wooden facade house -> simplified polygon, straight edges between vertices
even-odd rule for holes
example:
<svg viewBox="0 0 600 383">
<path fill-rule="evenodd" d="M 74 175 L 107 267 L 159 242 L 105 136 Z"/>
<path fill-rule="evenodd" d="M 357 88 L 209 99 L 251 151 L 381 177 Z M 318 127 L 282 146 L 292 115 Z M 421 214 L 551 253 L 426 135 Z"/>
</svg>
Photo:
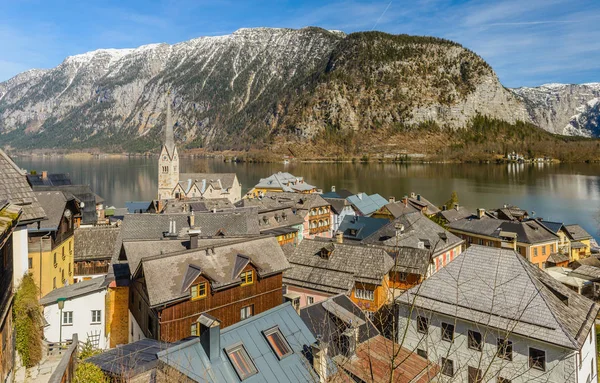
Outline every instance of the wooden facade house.
<svg viewBox="0 0 600 383">
<path fill-rule="evenodd" d="M 114 226 L 98 226 L 94 227 L 78 228 L 74 231 L 74 280 L 80 281 L 107 274 L 111 258 L 114 252 L 117 239 L 120 231 L 120 227 Z"/>
<path fill-rule="evenodd" d="M 4 382 L 8 381 L 13 372 L 15 353 L 12 312 L 14 294 L 13 283 L 13 240 L 12 235 L 19 221 L 22 211 L 19 207 L 4 200 L 0 205 L 0 381 Z"/>
<path fill-rule="evenodd" d="M 136 340 L 146 337 L 168 342 L 182 339 L 191 335 L 198 335 L 196 321 L 201 314 L 208 314 L 218 319 L 225 327 L 270 309 L 282 303 L 282 273 L 290 267 L 275 237 L 250 239 L 197 241 L 192 235 L 184 250 L 169 253 L 169 248 L 162 254 L 149 257 L 142 257 L 132 276 L 129 309 L 132 319 L 132 339 Z M 160 249 L 160 240 L 149 245 Z M 165 243 L 175 243 L 180 241 L 161 241 Z M 128 258 L 133 249 L 128 249 Z"/>
</svg>

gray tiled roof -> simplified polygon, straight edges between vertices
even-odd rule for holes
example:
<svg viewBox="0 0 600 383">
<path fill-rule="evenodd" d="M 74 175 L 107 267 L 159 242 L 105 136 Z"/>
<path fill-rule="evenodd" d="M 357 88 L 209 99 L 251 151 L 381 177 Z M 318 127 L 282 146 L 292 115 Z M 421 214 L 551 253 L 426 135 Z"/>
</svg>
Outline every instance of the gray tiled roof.
<svg viewBox="0 0 600 383">
<path fill-rule="evenodd" d="M 390 212 L 394 218 L 397 218 L 403 215 L 420 211 L 421 210 L 416 208 L 410 204 L 406 204 L 406 206 L 402 201 L 399 201 L 395 202 L 389 203 L 384 206 Z"/>
<path fill-rule="evenodd" d="M 411 289 L 397 299 L 399 303 L 414 304 L 417 310 L 429 310 L 504 331 L 508 330 L 518 335 L 558 345 L 570 349 L 578 350 L 585 341 L 600 307 L 590 300 L 569 289 L 546 273 L 530 263 L 523 257 L 511 250 L 473 245 L 446 266 L 419 285 Z"/>
<path fill-rule="evenodd" d="M 340 198 L 328 198 L 322 197 L 328 202 L 329 202 L 334 213 L 339 214 L 341 213 L 346 205 L 349 204 L 346 199 Z"/>
<path fill-rule="evenodd" d="M 450 229 L 459 230 L 464 232 L 483 235 L 487 236 L 496 237 L 499 232 L 499 227 L 504 221 L 493 218 L 484 215 L 481 219 L 474 216 L 469 217 L 449 223 L 448 226 Z"/>
<path fill-rule="evenodd" d="M 40 299 L 40 304 L 45 306 L 51 304 L 56 303 L 58 298 L 64 298 L 69 299 L 94 293 L 106 289 L 106 286 L 104 285 L 105 279 L 104 277 L 99 277 L 62 287 L 54 290 L 50 292 Z"/>
<path fill-rule="evenodd" d="M 459 207 L 441 211 L 437 214 L 444 218 L 447 222 L 451 222 L 466 218 L 475 215 L 469 209 L 459 206 Z"/>
<path fill-rule="evenodd" d="M 5 152 L 0 149 L 0 200 L 8 200 L 9 202 L 22 208 L 23 212 L 19 222 L 27 223 L 41 220 L 46 216 L 45 212 L 39 203 L 26 179 L 26 172 L 19 168 Z"/>
<path fill-rule="evenodd" d="M 420 200 L 417 194 L 417 198 L 413 198 L 413 197 L 408 198 L 408 203 L 420 209 L 424 207 L 426 209 L 425 213 L 429 215 L 437 214 L 440 210 L 438 207 L 433 204 L 428 200 L 422 196 L 420 196 Z"/>
<path fill-rule="evenodd" d="M 569 233 L 572 239 L 578 241 L 576 240 L 590 239 L 592 236 L 584 229 L 579 225 L 577 224 L 574 224 L 570 225 L 566 225 L 564 226 Z"/>
<path fill-rule="evenodd" d="M 399 247 L 418 248 L 420 242 L 431 244 L 429 250 L 433 250 L 433 256 L 440 254 L 461 244 L 463 240 L 438 225 L 420 212 L 406 214 L 395 219 L 367 238 L 363 242 L 376 245 L 383 245 L 393 248 Z M 400 224 L 404 226 L 404 233 L 396 237 L 396 224 Z"/>
<path fill-rule="evenodd" d="M 261 232 L 278 228 L 286 227 L 303 224 L 304 220 L 303 218 L 293 213 L 293 210 L 290 208 L 285 208 L 283 209 L 263 212 L 257 215 L 257 221 Z"/>
<path fill-rule="evenodd" d="M 403 272 L 411 274 L 415 274 L 423 276 L 427 274 L 428 268 L 431 262 L 431 256 L 429 250 L 405 247 L 401 247 L 392 253 L 395 257 L 393 270 L 399 272 Z"/>
<path fill-rule="evenodd" d="M 182 292 L 182 286 L 188 267 L 192 264 L 198 266 L 203 274 L 211 281 L 211 288 L 217 289 L 241 283 L 241 279 L 232 275 L 238 255 L 246 256 L 256 268 L 259 276 L 264 276 L 282 272 L 290 267 L 277 241 L 273 236 L 264 238 L 229 241 L 224 244 L 216 244 L 172 254 L 166 254 L 142 259 L 141 265 L 143 269 L 150 305 L 154 306 L 179 299 L 189 297 L 189 291 Z"/>
<path fill-rule="evenodd" d="M 88 260 L 93 260 L 110 259 L 114 253 L 117 239 L 121 227 L 111 226 L 94 226 L 96 227 L 84 228 L 76 228 L 74 235 L 74 257 L 75 261 Z"/>
<path fill-rule="evenodd" d="M 381 248 L 358 244 L 336 243 L 329 241 L 305 239 L 297 245 L 297 246 L 288 259 L 292 267 L 284 273 L 284 283 L 332 293 L 345 293 L 350 291 L 355 282 L 373 283 L 377 285 L 381 284 L 383 277 L 389 272 L 393 265 L 393 259 Z M 324 246 L 333 250 L 328 258 L 324 258 L 319 255 Z"/>
<path fill-rule="evenodd" d="M 278 172 L 266 178 L 260 179 L 258 183 L 255 186 L 255 188 L 261 188 L 272 189 L 279 188 L 285 192 L 302 192 L 309 191 L 316 188 L 316 187 L 305 182 L 302 177 L 297 177 L 289 173 L 285 172 Z"/>
<path fill-rule="evenodd" d="M 60 186 L 33 186 L 34 191 L 61 191 L 75 196 L 79 201 L 84 203 L 84 206 L 82 214 L 82 224 L 96 224 L 98 219 L 96 209 L 96 204 L 104 200 L 94 193 L 89 185 L 62 185 Z"/>
<path fill-rule="evenodd" d="M 500 226 L 500 231 L 516 233 L 518 242 L 534 244 L 535 243 L 539 243 L 557 240 L 558 238 L 557 234 L 556 234 L 536 220 L 529 220 L 522 222 L 508 222 L 504 221 Z"/>
<path fill-rule="evenodd" d="M 236 179 L 236 173 L 180 173 L 179 178 L 182 181 L 186 181 L 190 179 L 194 182 L 202 182 L 202 180 L 206 180 L 207 184 L 211 184 L 215 189 L 221 189 L 221 185 L 225 189 L 229 189 L 233 187 Z M 218 180 L 220 180 L 220 186 L 218 181 Z"/>
<path fill-rule="evenodd" d="M 220 350 L 219 357 L 211 362 L 197 337 L 193 339 L 159 353 L 158 356 L 161 361 L 179 371 L 192 381 L 218 383 L 223 382 L 240 382 L 238 377 L 224 350 L 242 343 L 258 372 L 246 380 L 248 382 L 282 383 L 295 382 L 318 382 L 319 378 L 312 367 L 305 352 L 316 339 L 289 303 L 271 309 L 221 330 L 220 335 Z M 290 355 L 280 360 L 275 354 L 264 336 L 263 332 L 274 327 L 278 328 L 293 352 Z M 336 366 L 329 361 L 327 368 L 332 375 L 336 373 Z"/>
<path fill-rule="evenodd" d="M 45 220 L 41 221 L 40 226 L 43 231 L 45 229 L 50 230 L 57 230 L 63 217 L 67 203 L 76 199 L 72 194 L 61 191 L 43 191 L 45 192 L 35 191 L 34 194 L 45 212 L 47 217 Z M 37 224 L 30 224 L 29 226 L 33 228 L 37 228 Z M 78 212 L 73 212 L 71 213 L 75 214 Z"/>
<path fill-rule="evenodd" d="M 301 194 L 297 193 L 277 192 L 267 192 L 263 200 L 267 198 L 273 198 L 278 200 L 282 203 L 289 203 L 290 200 L 294 205 L 296 209 L 308 211 L 309 209 L 318 207 L 329 206 L 330 204 L 323 198 L 317 194 Z"/>
<path fill-rule="evenodd" d="M 587 265 L 583 265 L 572 271 L 573 276 L 574 275 L 579 275 L 590 278 L 591 279 L 596 280 L 600 279 L 600 268 L 593 266 Z"/>
</svg>

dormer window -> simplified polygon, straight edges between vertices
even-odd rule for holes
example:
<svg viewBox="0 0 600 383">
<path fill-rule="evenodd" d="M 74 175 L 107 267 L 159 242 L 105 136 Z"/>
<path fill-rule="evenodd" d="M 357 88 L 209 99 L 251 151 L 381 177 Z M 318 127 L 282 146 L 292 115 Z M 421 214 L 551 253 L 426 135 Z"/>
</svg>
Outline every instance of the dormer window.
<svg viewBox="0 0 600 383">
<path fill-rule="evenodd" d="M 204 298 L 207 296 L 207 283 L 205 282 L 201 282 L 190 287 L 190 292 L 192 300 Z"/>
<path fill-rule="evenodd" d="M 242 272 L 240 275 L 242 282 L 242 284 L 240 285 L 244 286 L 252 284 L 254 281 L 254 272 L 253 270 L 249 270 L 245 272 Z"/>
<path fill-rule="evenodd" d="M 322 248 L 321 248 L 318 254 L 321 258 L 328 259 L 329 259 L 334 250 L 333 246 L 326 246 Z"/>
<path fill-rule="evenodd" d="M 263 332 L 264 336 L 279 360 L 280 360 L 292 354 L 292 350 L 278 327 L 274 327 Z"/>
</svg>

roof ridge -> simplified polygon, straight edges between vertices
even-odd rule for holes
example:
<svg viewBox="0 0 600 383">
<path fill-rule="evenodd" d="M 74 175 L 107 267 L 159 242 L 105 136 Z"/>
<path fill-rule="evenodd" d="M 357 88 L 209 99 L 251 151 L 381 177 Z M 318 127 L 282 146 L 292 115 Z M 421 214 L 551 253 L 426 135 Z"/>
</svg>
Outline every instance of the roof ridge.
<svg viewBox="0 0 600 383">
<path fill-rule="evenodd" d="M 550 306 L 545 295 L 539 290 L 538 283 L 540 283 L 546 288 L 550 291 L 550 287 L 540 280 L 536 278 L 532 275 L 531 269 L 528 269 L 528 267 L 534 267 L 529 261 L 525 259 L 519 254 L 513 251 L 513 256 L 517 256 L 516 257 L 532 283 L 536 289 L 538 294 L 542 299 L 555 322 L 557 323 L 561 331 L 573 345 L 576 349 L 578 346 L 576 339 L 573 338 L 565 328 L 562 322 L 558 319 L 553 310 Z M 527 261 L 527 264 L 523 263 Z"/>
</svg>

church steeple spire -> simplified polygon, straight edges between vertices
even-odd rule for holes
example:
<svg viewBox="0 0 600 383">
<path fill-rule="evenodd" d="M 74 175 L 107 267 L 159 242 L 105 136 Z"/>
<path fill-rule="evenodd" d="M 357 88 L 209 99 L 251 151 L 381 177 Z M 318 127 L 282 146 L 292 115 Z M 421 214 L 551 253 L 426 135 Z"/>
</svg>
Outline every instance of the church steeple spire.
<svg viewBox="0 0 600 383">
<path fill-rule="evenodd" d="M 170 96 L 171 92 L 168 90 L 166 99 L 167 105 L 166 117 L 165 136 L 165 145 L 170 156 L 173 156 L 174 151 L 175 147 L 174 139 L 173 124 L 171 120 L 171 105 L 172 101 Z"/>
</svg>

